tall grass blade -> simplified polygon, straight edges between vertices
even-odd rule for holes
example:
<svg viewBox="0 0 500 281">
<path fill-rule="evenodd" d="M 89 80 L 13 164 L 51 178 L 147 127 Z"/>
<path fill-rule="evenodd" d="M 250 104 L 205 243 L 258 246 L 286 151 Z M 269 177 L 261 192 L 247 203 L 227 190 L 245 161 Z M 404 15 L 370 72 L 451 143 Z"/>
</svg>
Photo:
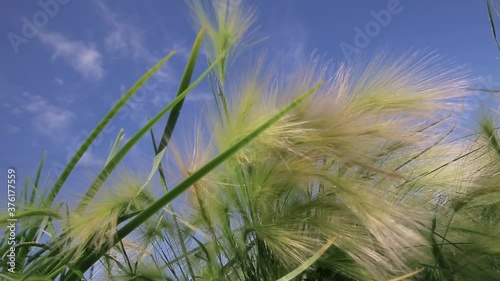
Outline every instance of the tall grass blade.
<svg viewBox="0 0 500 281">
<path fill-rule="evenodd" d="M 337 238 L 332 238 L 321 248 L 311 257 L 298 267 L 286 275 L 279 279 L 277 280 L 280 281 L 289 281 L 293 279 L 309 268 L 312 265 L 333 245 L 336 239 Z"/>
<path fill-rule="evenodd" d="M 157 154 L 153 160 L 153 164 L 150 172 L 146 180 L 143 184 L 139 189 L 136 196 L 137 197 L 150 183 L 160 164 L 163 157 L 166 151 L 166 148 L 165 148 Z M 130 204 L 133 204 L 131 203 L 135 200 L 131 200 Z"/>
<path fill-rule="evenodd" d="M 494 151 L 500 156 L 500 142 L 497 137 L 495 130 L 495 127 L 492 121 L 488 118 L 486 118 L 486 119 L 482 121 L 481 128 L 482 133 L 486 138 L 489 144 Z"/>
<path fill-rule="evenodd" d="M 493 16 L 493 9 L 492 5 L 491 0 L 487 0 L 487 5 L 488 13 L 490 24 L 495 41 L 496 45 L 497 43 L 497 47 L 500 51 L 500 42 L 498 41 L 496 29 Z"/>
<path fill-rule="evenodd" d="M 198 56 L 199 50 L 203 41 L 203 37 L 205 32 L 205 27 L 199 33 L 193 45 L 192 50 L 181 81 L 178 91 L 177 96 L 181 95 L 187 88 L 190 84 Z M 169 116 L 161 141 L 157 150 L 161 151 L 167 146 L 177 122 L 178 118 L 184 102 L 184 98 L 182 98 L 172 109 Z"/>
<path fill-rule="evenodd" d="M 192 89 L 198 85 L 211 70 L 215 66 L 212 65 L 200 75 L 196 80 L 170 103 L 151 119 L 126 143 L 123 146 L 103 169 L 94 181 L 78 205 L 76 210 L 80 213 L 84 211 L 89 203 L 94 197 L 104 182 L 125 156 L 138 142 L 159 120 L 189 93 Z"/>
<path fill-rule="evenodd" d="M 36 196 L 40 181 L 42 171 L 46 157 L 46 150 L 43 154 L 42 159 L 40 162 L 35 179 L 34 183 L 33 188 L 30 199 L 30 204 L 31 206 L 34 202 Z"/>
<path fill-rule="evenodd" d="M 206 175 L 241 149 L 288 113 L 291 110 L 315 92 L 322 84 L 318 84 L 310 90 L 296 99 L 285 108 L 271 118 L 266 122 L 260 126 L 209 162 L 179 184 L 170 191 L 133 218 L 120 229 L 117 232 L 115 243 L 116 243 L 128 235 L 161 209 L 171 202 L 199 180 Z M 110 248 L 115 245 L 108 245 L 108 248 L 99 249 L 82 258 L 76 265 L 83 273 L 87 270 Z M 75 275 L 69 275 L 61 281 L 77 280 Z"/>
<path fill-rule="evenodd" d="M 28 206 L 33 206 L 35 202 L 36 196 L 37 198 L 39 188 L 40 180 L 44 164 L 46 157 L 46 150 L 43 154 L 42 158 L 39 165 L 31 193 Z M 28 254 L 29 248 L 23 248 L 21 249 L 20 249 L 18 254 L 17 261 L 21 263 L 25 259 L 27 254 Z M 37 228 L 35 227 L 30 230 L 29 230 L 27 234 L 24 238 L 24 241 L 32 241 L 34 237 L 36 234 Z M 28 185 L 26 184 L 24 188 L 25 188 L 26 195 L 28 192 Z M 41 224 L 43 225 L 43 221 Z"/>
<path fill-rule="evenodd" d="M 186 244 L 180 228 L 176 217 L 174 216 L 173 215 L 173 220 L 175 227 L 176 232 L 179 239 L 180 246 L 184 256 L 188 257 Z M 168 192 L 168 188 L 165 177 L 161 162 L 160 161 L 158 168 L 160 180 L 163 189 L 166 194 Z M 193 267 L 190 260 L 186 258 L 186 262 L 188 269 L 189 273 L 191 274 L 191 278 L 195 279 L 196 277 L 194 273 Z M 155 138 L 153 130 L 150 130 L 151 137 L 152 139 L 152 143 L 155 154 L 159 153 L 158 152 L 158 148 L 156 144 Z M 170 205 L 170 209 L 174 212 L 174 208 Z"/>
<path fill-rule="evenodd" d="M 198 56 L 199 50 L 202 44 L 205 32 L 205 28 L 202 28 L 196 38 L 182 78 L 179 87 L 177 95 L 178 96 L 188 87 L 191 81 Z M 157 148 L 154 139 L 153 140 L 153 144 L 156 154 L 159 151 L 164 151 L 168 144 L 172 135 L 182 108 L 184 101 L 184 97 L 172 110 L 170 114 L 159 145 Z M 174 216 L 174 223 L 180 239 L 180 246 L 185 256 L 187 252 L 187 250 L 184 239 L 180 233 L 180 231 L 177 220 Z M 165 192 L 169 191 L 167 185 L 162 165 L 160 164 L 158 168 L 161 182 Z M 193 268 L 189 260 L 186 259 L 188 268 L 192 279 L 196 278 Z M 151 132 L 152 137 L 154 138 L 154 134 Z"/>
<path fill-rule="evenodd" d="M 109 154 L 105 164 L 109 163 L 109 162 L 116 154 L 124 137 L 124 130 L 122 127 L 119 132 L 116 139 L 115 140 Z"/>
<path fill-rule="evenodd" d="M 412 277 L 423 271 L 423 269 L 420 269 L 402 276 L 397 278 L 391 279 L 388 281 L 399 281 L 408 280 L 408 278 Z"/>
<path fill-rule="evenodd" d="M 64 169 L 45 200 L 46 204 L 51 204 L 74 168 L 90 146 L 101 133 L 110 121 L 118 112 L 138 90 L 142 86 L 151 78 L 154 73 L 172 57 L 175 52 L 171 52 L 150 69 L 141 77 L 111 109 L 103 118 L 83 143 L 69 162 Z"/>
</svg>

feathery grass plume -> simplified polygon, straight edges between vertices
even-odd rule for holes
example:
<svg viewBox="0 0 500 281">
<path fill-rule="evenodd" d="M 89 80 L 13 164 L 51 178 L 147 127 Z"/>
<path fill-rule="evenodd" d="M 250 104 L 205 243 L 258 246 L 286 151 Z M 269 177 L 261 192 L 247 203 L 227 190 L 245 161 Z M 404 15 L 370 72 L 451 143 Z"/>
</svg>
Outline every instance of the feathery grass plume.
<svg viewBox="0 0 500 281">
<path fill-rule="evenodd" d="M 408 146 L 399 150 L 396 158 L 384 160 L 383 168 L 395 170 L 408 178 L 403 182 L 394 180 L 388 177 L 377 179 L 376 184 L 378 188 L 386 187 L 386 198 L 397 204 L 420 206 L 425 206 L 431 209 L 439 207 L 451 207 L 453 200 L 471 188 L 473 180 L 476 176 L 475 166 L 471 166 L 470 159 L 479 153 L 470 153 L 472 144 L 466 141 L 460 142 L 453 140 L 450 136 L 453 130 L 442 125 L 433 130 L 427 129 L 427 140 L 422 140 L 418 145 Z"/>
<path fill-rule="evenodd" d="M 421 140 L 435 136 L 421 129 L 422 125 L 437 121 L 443 114 L 453 110 L 453 98 L 462 96 L 467 81 L 460 69 L 441 70 L 436 66 L 437 56 L 425 56 L 415 62 L 416 55 L 392 61 L 381 55 L 359 70 L 342 66 L 334 74 L 314 60 L 283 82 L 272 83 L 273 76 L 259 74 L 259 67 L 234 89 L 228 88 L 230 105 L 229 116 L 222 125 L 214 121 L 215 145 L 221 152 L 261 123 L 299 93 L 322 80 L 327 80 L 329 85 L 271 127 L 253 142 L 241 150 L 213 176 L 219 178 L 208 184 L 202 197 L 206 202 L 213 202 L 213 208 L 207 208 L 217 220 L 220 233 L 230 241 L 222 246 L 229 255 L 225 258 L 238 262 L 243 275 L 250 277 L 257 269 L 265 271 L 271 267 L 286 269 L 303 262 L 331 237 L 338 237 L 336 247 L 356 263 L 350 268 L 343 268 L 342 273 L 349 276 L 360 276 L 360 267 L 370 278 L 383 279 L 412 271 L 407 265 L 408 257 L 424 255 L 416 246 L 424 244 L 420 229 L 431 218 L 418 206 L 399 205 L 385 197 L 388 191 L 408 176 L 397 170 L 395 164 L 380 164 L 389 160 L 401 162 L 402 147 L 411 152 Z M 376 185 L 380 178 L 392 178 L 389 184 Z M 257 266 L 256 260 L 266 260 Z"/>
<path fill-rule="evenodd" d="M 417 134 L 414 127 L 424 122 L 432 122 L 437 118 L 436 114 L 442 114 L 446 110 L 453 110 L 453 98 L 464 95 L 463 89 L 467 84 L 460 69 L 452 68 L 445 70 L 440 69 L 437 57 L 426 56 L 416 61 L 418 53 L 396 60 L 392 60 L 386 56 L 381 55 L 372 60 L 366 67 L 348 66 L 342 65 L 337 72 L 332 75 L 330 88 L 325 88 L 308 103 L 303 104 L 301 115 L 317 128 L 319 141 L 328 140 L 328 146 L 331 150 L 330 154 L 349 164 L 360 165 L 372 168 L 375 160 L 373 154 L 385 146 L 385 142 L 394 142 L 406 144 L 417 143 L 428 136 Z"/>
<path fill-rule="evenodd" d="M 113 244 L 119 222 L 119 218 L 124 214 L 142 209 L 150 205 L 155 199 L 148 189 L 141 189 L 143 183 L 139 177 L 131 173 L 122 173 L 119 179 L 115 180 L 110 189 L 105 190 L 101 198 L 95 201 L 89 202 L 89 210 L 82 214 L 74 213 L 70 213 L 66 219 L 67 238 L 71 241 L 65 241 L 76 247 L 76 258 L 86 248 L 99 249 L 108 244 Z"/>
<path fill-rule="evenodd" d="M 172 146 L 172 151 L 174 158 L 175 167 L 171 168 L 170 171 L 173 172 L 172 177 L 179 176 L 183 177 L 175 180 L 181 180 L 184 178 L 188 177 L 209 161 L 213 154 L 211 143 L 205 143 L 206 138 L 205 138 L 200 121 L 196 121 L 195 128 L 192 137 L 185 137 L 185 139 L 189 141 L 184 142 L 184 148 L 179 149 L 175 143 Z M 185 195 L 183 205 L 178 212 L 180 216 L 189 215 L 196 213 L 200 215 L 199 218 L 204 223 L 204 227 L 209 233 L 212 225 L 211 219 L 206 211 L 206 200 L 211 198 L 206 198 L 202 197 L 203 192 L 209 180 L 210 174 L 200 180 L 189 189 Z"/>
<path fill-rule="evenodd" d="M 183 139 L 184 147 L 180 148 L 175 141 L 172 144 L 172 148 L 171 150 L 173 154 L 175 167 L 170 169 L 171 177 L 174 181 L 179 181 L 189 176 L 209 161 L 213 154 L 212 148 L 210 143 L 205 143 L 206 138 L 202 130 L 202 127 L 200 121 L 196 121 L 194 127 L 195 128 L 192 135 L 185 135 Z M 201 184 L 205 181 L 203 179 L 196 184 Z M 191 188 L 189 192 L 194 192 Z"/>
<path fill-rule="evenodd" d="M 481 136 L 486 150 L 480 162 L 484 165 L 477 172 L 481 175 L 476 182 L 477 187 L 468 193 L 469 198 L 466 204 L 466 209 L 478 209 L 482 212 L 480 217 L 487 223 L 496 226 L 496 234 L 500 234 L 499 221 L 500 223 L 500 139 L 497 132 L 498 128 L 496 120 L 491 117 L 485 117 L 481 124 Z"/>
<path fill-rule="evenodd" d="M 427 208 L 435 210 L 435 216 L 428 230 L 424 234 L 427 239 L 426 247 L 431 259 L 415 261 L 424 267 L 424 271 L 417 276 L 416 280 L 491 280 L 497 279 L 499 266 L 497 258 L 499 249 L 495 245 L 500 244 L 500 236 L 498 204 L 500 197 L 496 196 L 495 192 L 489 189 L 488 182 L 498 174 L 498 160 L 494 147 L 490 147 L 492 134 L 494 126 L 490 118 L 486 118 L 481 125 L 481 134 L 472 134 L 459 139 L 464 146 L 454 157 L 442 151 L 430 151 L 428 156 L 430 167 L 424 166 L 426 162 L 415 164 L 428 172 L 421 179 L 418 196 L 413 196 L 413 204 L 419 201 L 414 199 L 426 199 L 425 192 L 436 187 L 435 183 L 442 183 L 444 188 L 438 187 L 441 193 L 439 198 L 431 198 L 427 204 Z M 443 149 L 457 147 L 458 143 L 444 144 L 437 146 Z M 442 178 L 442 173 L 448 176 Z M 451 180 L 454 174 L 455 180 Z"/>
<path fill-rule="evenodd" d="M 217 0 L 213 1 L 191 0 L 187 0 L 192 12 L 193 19 L 199 27 L 205 27 L 207 31 L 207 38 L 206 42 L 207 56 L 210 62 L 214 62 L 215 58 L 223 57 L 217 68 L 218 82 L 223 86 L 225 83 L 225 78 L 228 66 L 235 57 L 249 44 L 248 40 L 251 30 L 251 28 L 255 21 L 255 9 L 244 3 L 240 0 Z"/>
<path fill-rule="evenodd" d="M 210 197 L 205 197 L 207 182 L 210 181 L 210 174 L 197 182 L 189 189 L 185 195 L 185 200 L 186 204 L 180 208 L 179 215 L 184 216 L 191 216 L 191 220 L 196 220 L 198 227 L 195 232 L 199 235 L 209 237 L 212 243 L 217 240 L 217 235 L 215 231 L 211 214 L 207 209 L 212 205 L 208 200 L 213 199 Z M 177 149 L 175 143 L 172 150 L 177 167 L 172 170 L 179 170 L 179 174 L 184 178 L 188 177 L 209 161 L 213 154 L 212 148 L 210 143 L 206 144 L 204 135 L 202 131 L 200 121 L 196 121 L 195 130 L 192 139 L 192 143 L 186 142 L 184 149 Z M 186 153 L 181 153 L 182 150 Z"/>
</svg>

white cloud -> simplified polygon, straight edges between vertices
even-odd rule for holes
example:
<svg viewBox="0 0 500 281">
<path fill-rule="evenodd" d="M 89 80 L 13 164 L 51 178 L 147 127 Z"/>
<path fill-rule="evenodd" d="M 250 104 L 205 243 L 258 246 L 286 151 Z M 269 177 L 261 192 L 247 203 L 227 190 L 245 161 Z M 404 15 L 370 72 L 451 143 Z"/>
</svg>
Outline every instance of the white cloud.
<svg viewBox="0 0 500 281">
<path fill-rule="evenodd" d="M 163 49 L 163 52 L 168 53 L 175 51 L 176 53 L 176 55 L 180 55 L 185 59 L 187 60 L 188 59 L 190 54 L 191 54 L 191 50 L 184 45 L 186 44 L 184 44 L 179 41 L 174 41 L 174 44 L 173 42 L 172 47 L 166 48 Z M 202 47 L 201 51 L 204 52 L 204 50 Z"/>
<path fill-rule="evenodd" d="M 64 85 L 64 80 L 58 77 L 57 76 L 54 80 L 55 83 L 59 85 Z"/>
<path fill-rule="evenodd" d="M 135 59 L 143 59 L 148 63 L 154 63 L 158 60 L 143 43 L 145 39 L 144 36 L 144 32 L 132 24 L 121 21 L 118 19 L 118 15 L 112 11 L 105 5 L 103 1 L 96 1 L 103 14 L 103 19 L 108 23 L 111 28 L 111 30 L 105 39 L 105 49 L 111 53 L 115 53 L 117 52 L 123 56 L 130 56 Z"/>
<path fill-rule="evenodd" d="M 5 102 L 4 104 L 3 102 L 3 107 L 4 107 L 8 110 L 10 110 L 13 114 L 18 115 L 19 115 L 23 112 L 22 111 L 19 107 L 7 102 Z"/>
<path fill-rule="evenodd" d="M 82 157 L 78 163 L 84 167 L 96 168 L 100 168 L 104 166 L 105 162 L 105 160 L 101 158 L 89 151 L 87 151 Z"/>
<path fill-rule="evenodd" d="M 149 65 L 156 63 L 162 58 L 159 56 L 155 56 L 145 44 L 145 32 L 133 24 L 119 19 L 118 14 L 114 12 L 105 5 L 103 1 L 96 1 L 96 2 L 101 10 L 103 18 L 108 24 L 110 28 L 109 34 L 105 37 L 105 44 L 106 50 L 112 53 L 118 52 L 123 56 L 129 56 L 135 59 L 142 59 Z M 177 55 L 181 55 L 185 59 L 189 58 L 190 50 L 180 40 L 173 40 L 171 46 L 162 49 L 162 51 L 165 55 L 170 52 L 175 50 Z"/>
<path fill-rule="evenodd" d="M 12 125 L 9 124 L 7 127 L 7 133 L 10 135 L 18 133 L 20 130 L 20 128 L 16 126 Z"/>
<path fill-rule="evenodd" d="M 27 93 L 23 93 L 24 100 L 22 106 L 23 110 L 34 115 L 33 122 L 33 126 L 37 131 L 46 136 L 53 139 L 57 139 L 63 136 L 62 130 L 69 126 L 74 118 L 74 114 L 70 111 L 63 109 L 52 104 L 40 96 Z"/>
<path fill-rule="evenodd" d="M 87 45 L 80 41 L 70 41 L 62 35 L 58 33 L 41 33 L 39 36 L 40 40 L 46 45 L 54 49 L 54 53 L 51 59 L 55 60 L 60 58 L 72 67 L 76 71 L 81 74 L 84 78 L 97 80 L 102 78 L 104 72 L 102 64 L 102 56 L 98 50 L 92 45 Z"/>
<path fill-rule="evenodd" d="M 172 40 L 168 42 L 166 47 L 158 50 L 159 55 L 147 46 L 146 34 L 140 27 L 129 20 L 130 16 L 123 16 L 107 6 L 105 1 L 97 0 L 95 2 L 100 10 L 102 18 L 105 22 L 108 29 L 106 37 L 104 41 L 106 51 L 113 55 L 117 54 L 122 57 L 134 60 L 135 63 L 140 64 L 145 73 L 151 67 L 158 62 L 161 58 L 172 50 L 176 50 L 176 54 L 188 58 L 189 51 L 180 40 Z M 157 71 L 151 79 L 143 87 L 147 92 L 147 98 L 139 101 L 137 99 L 128 105 L 133 112 L 127 117 L 141 126 L 147 121 L 147 117 L 152 115 L 147 109 L 151 104 L 156 107 L 164 106 L 166 102 L 170 102 L 173 98 L 164 93 L 174 91 L 178 88 L 178 72 L 171 67 L 163 67 Z M 155 41 L 161 40 L 162 36 L 156 36 Z M 122 89 L 122 93 L 126 89 Z"/>
<path fill-rule="evenodd" d="M 292 70 L 296 69 L 296 65 L 301 65 L 309 59 L 307 50 L 305 42 L 308 42 L 308 33 L 304 26 L 299 22 L 294 22 L 292 25 L 282 25 L 271 39 L 275 46 L 281 46 L 273 50 L 272 54 L 275 61 L 285 69 Z"/>
</svg>

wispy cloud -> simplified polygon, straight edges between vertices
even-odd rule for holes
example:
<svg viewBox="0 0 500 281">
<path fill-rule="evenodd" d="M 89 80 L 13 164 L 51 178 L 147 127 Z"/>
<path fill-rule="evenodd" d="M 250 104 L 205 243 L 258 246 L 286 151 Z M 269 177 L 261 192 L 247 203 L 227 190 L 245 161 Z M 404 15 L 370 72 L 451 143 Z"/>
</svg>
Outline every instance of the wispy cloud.
<svg viewBox="0 0 500 281">
<path fill-rule="evenodd" d="M 165 48 L 162 50 L 164 53 L 168 53 L 172 51 L 175 51 L 177 55 L 179 55 L 183 57 L 183 58 L 187 60 L 188 59 L 191 52 L 191 50 L 181 41 L 178 40 L 173 42 L 171 47 Z M 201 50 L 204 52 L 204 49 Z"/>
<path fill-rule="evenodd" d="M 186 60 L 191 51 L 186 47 L 182 40 L 170 40 L 167 42 L 159 42 L 155 37 L 154 45 L 163 47 L 156 49 L 151 49 L 148 43 L 145 31 L 137 24 L 129 20 L 131 15 L 124 17 L 119 12 L 112 9 L 106 5 L 107 2 L 100 0 L 94 0 L 101 13 L 102 18 L 106 25 L 107 35 L 104 40 L 105 50 L 112 56 L 117 54 L 121 57 L 131 59 L 146 71 L 160 60 L 163 55 L 175 50 L 177 55 Z M 178 74 L 174 68 L 168 67 L 159 69 L 143 88 L 148 94 L 139 93 L 138 96 L 146 95 L 148 97 L 143 99 L 139 98 L 133 99 L 128 105 L 131 110 L 130 119 L 139 125 L 143 125 L 147 121 L 147 117 L 155 113 L 150 112 L 150 106 L 158 107 L 162 107 L 173 99 L 168 93 L 176 90 L 178 86 L 177 82 Z M 121 89 L 122 93 L 126 89 Z"/>
<path fill-rule="evenodd" d="M 21 129 L 17 126 L 15 126 L 10 124 L 8 125 L 7 126 L 7 134 L 11 135 L 14 134 L 18 133 L 20 130 Z"/>
<path fill-rule="evenodd" d="M 36 131 L 52 139 L 60 139 L 63 135 L 63 130 L 69 126 L 74 118 L 74 113 L 52 104 L 42 97 L 38 95 L 32 95 L 28 93 L 23 93 L 23 99 L 24 97 L 22 108 L 24 111 L 33 115 L 32 123 Z"/>
<path fill-rule="evenodd" d="M 306 52 L 307 54 L 306 46 L 304 42 L 308 42 L 308 36 L 305 28 L 302 24 L 298 22 L 294 22 L 293 24 L 280 26 L 278 34 L 273 40 L 280 42 L 289 42 L 286 44 L 275 44 L 278 46 L 288 46 L 285 48 L 276 49 L 273 55 L 277 61 L 285 67 L 285 69 L 294 69 L 297 65 L 301 65 L 307 58 Z"/>
<path fill-rule="evenodd" d="M 115 12 L 105 5 L 103 1 L 96 1 L 101 11 L 103 20 L 108 24 L 109 31 L 104 40 L 106 51 L 113 54 L 119 53 L 122 57 L 130 57 L 137 61 L 144 63 L 148 68 L 159 61 L 162 56 L 172 51 L 176 51 L 177 55 L 181 56 L 185 59 L 189 58 L 190 51 L 181 40 L 170 40 L 169 45 L 161 50 L 161 55 L 155 55 L 147 45 L 145 32 L 136 25 L 120 18 L 119 14 Z M 157 73 L 160 79 L 164 79 L 168 83 L 173 74 L 171 69 L 161 68 Z"/>
<path fill-rule="evenodd" d="M 84 78 L 97 80 L 101 79 L 104 73 L 102 62 L 102 55 L 93 44 L 87 45 L 80 41 L 72 41 L 68 39 L 61 34 L 57 33 L 41 33 L 38 38 L 46 45 L 53 49 L 54 53 L 52 56 L 52 60 L 61 59 L 72 67 L 76 71 L 81 74 Z"/>
<path fill-rule="evenodd" d="M 22 113 L 22 111 L 20 107 L 12 104 L 8 102 L 4 102 L 2 106 L 7 110 L 10 110 L 11 113 L 17 115 L 23 114 Z"/>
<path fill-rule="evenodd" d="M 89 151 L 87 151 L 82 157 L 79 162 L 79 163 L 82 167 L 95 168 L 101 168 L 104 164 L 105 162 L 106 161 L 93 153 Z"/>
<path fill-rule="evenodd" d="M 113 53 L 117 52 L 123 56 L 130 56 L 135 59 L 143 59 L 148 63 L 156 62 L 157 59 L 144 44 L 145 39 L 144 32 L 134 25 L 118 19 L 118 15 L 106 6 L 103 1 L 96 1 L 102 13 L 104 19 L 110 27 L 110 31 L 105 40 L 105 44 L 106 50 Z"/>
<path fill-rule="evenodd" d="M 58 77 L 57 76 L 54 80 L 54 82 L 58 85 L 64 85 L 64 80 Z"/>
</svg>

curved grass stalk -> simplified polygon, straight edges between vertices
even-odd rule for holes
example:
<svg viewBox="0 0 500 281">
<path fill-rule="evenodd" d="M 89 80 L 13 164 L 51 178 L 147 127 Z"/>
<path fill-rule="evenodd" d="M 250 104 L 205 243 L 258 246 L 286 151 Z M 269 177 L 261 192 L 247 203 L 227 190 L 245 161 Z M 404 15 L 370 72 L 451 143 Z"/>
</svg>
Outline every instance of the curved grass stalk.
<svg viewBox="0 0 500 281">
<path fill-rule="evenodd" d="M 29 202 L 26 198 L 24 203 L 30 206 L 34 205 L 37 196 L 39 192 L 38 189 L 41 176 L 46 157 L 46 152 L 44 152 L 42 158 L 38 167 L 37 172 L 30 197 Z M 19 264 L 23 264 L 27 254 L 28 254 L 29 248 L 23 248 L 18 252 L 17 261 Z M 42 227 L 32 227 L 28 232 L 24 241 L 32 241 L 36 234 Z M 27 197 L 28 191 L 28 178 L 25 185 L 23 188 L 23 192 Z M 10 247 L 6 242 L 5 244 L 7 248 L 2 248 L 1 251 L 4 252 Z M 19 212 L 15 215 L 19 218 Z M 43 225 L 43 219 L 40 223 L 40 225 Z M 4 244 L 3 241 L 0 244 Z"/>
<path fill-rule="evenodd" d="M 184 97 L 172 110 L 170 114 L 158 147 L 156 145 L 153 132 L 151 132 L 155 154 L 157 154 L 161 151 L 165 151 L 177 123 L 184 101 Z M 200 33 L 193 44 L 192 51 L 185 69 L 178 91 L 177 96 L 179 96 L 189 86 L 201 45 L 203 36 L 204 34 Z M 177 220 L 174 216 L 174 221 L 180 240 L 181 248 L 184 255 L 187 255 L 187 250 L 184 239 L 181 234 Z M 168 188 L 162 166 L 160 162 L 158 168 L 161 184 L 165 191 L 168 192 Z M 186 259 L 188 269 L 192 279 L 196 278 L 193 268 L 189 260 Z M 171 205 L 170 207 L 173 212 L 173 208 Z"/>
<path fill-rule="evenodd" d="M 116 244 L 160 210 L 175 199 L 204 176 L 228 159 L 267 129 L 282 118 L 291 110 L 315 92 L 322 84 L 318 84 L 310 90 L 300 96 L 282 110 L 260 126 L 209 162 L 179 184 L 166 194 L 133 218 L 120 229 L 117 232 L 116 238 L 113 242 Z M 111 248 L 115 245 L 109 245 L 101 249 L 97 249 L 87 255 L 82 257 L 76 264 L 75 268 L 85 272 Z M 71 273 L 61 278 L 61 281 L 77 280 L 78 277 Z"/>
<path fill-rule="evenodd" d="M 51 205 L 57 195 L 67 179 L 83 155 L 102 132 L 107 125 L 111 120 L 139 89 L 141 87 L 175 54 L 175 52 L 171 52 L 146 72 L 123 96 L 102 119 L 82 144 L 66 166 L 43 202 L 43 205 Z M 25 236 L 25 241 L 32 241 L 36 234 L 39 228 L 31 228 Z M 19 256 L 19 262 L 26 253 L 24 250 Z"/>
<path fill-rule="evenodd" d="M 402 281 L 407 280 L 407 279 L 416 275 L 423 271 L 423 269 L 419 269 L 421 270 L 417 270 L 408 274 L 401 276 L 397 278 L 391 279 L 388 281 Z"/>
<path fill-rule="evenodd" d="M 311 257 L 307 260 L 301 265 L 286 275 L 279 279 L 277 280 L 280 281 L 288 281 L 298 276 L 317 261 L 335 242 L 336 238 L 335 237 L 329 240 L 328 240 L 326 244 L 321 248 Z"/>
<path fill-rule="evenodd" d="M 179 238 L 180 245 L 183 255 L 183 256 L 187 257 L 188 255 L 188 251 L 178 223 L 177 218 L 173 215 L 173 219 L 175 226 L 176 231 Z M 168 191 L 168 187 L 166 181 L 166 180 L 162 166 L 160 161 L 158 168 L 159 176 L 161 185 L 166 194 Z M 158 152 L 158 147 L 157 147 L 153 130 L 150 130 L 150 132 L 154 151 L 156 155 Z M 186 258 L 186 262 L 188 269 L 189 273 L 191 274 L 192 278 L 195 278 L 194 270 L 192 265 L 190 261 Z M 171 205 L 170 204 L 170 209 L 174 212 L 173 206 Z"/>
<path fill-rule="evenodd" d="M 169 104 L 165 107 L 156 115 L 148 121 L 146 125 L 139 130 L 116 154 L 105 166 L 98 176 L 96 178 L 80 202 L 76 209 L 77 213 L 82 213 L 96 194 L 104 182 L 125 156 L 146 133 L 168 112 L 181 101 L 184 99 L 187 94 L 203 80 L 205 76 L 209 74 L 212 69 L 216 64 L 213 64 L 206 69 L 193 83 L 180 94 Z"/>
<path fill-rule="evenodd" d="M 490 25 L 494 39 L 498 49 L 500 50 L 500 42 L 498 41 L 496 28 L 494 20 L 494 16 L 493 7 L 491 0 L 487 0 L 486 3 L 487 3 L 487 7 Z"/>
<path fill-rule="evenodd" d="M 199 51 L 202 41 L 205 29 L 203 28 L 201 32 L 198 35 L 192 48 L 191 54 L 188 60 L 178 91 L 177 96 L 180 96 L 189 86 L 197 59 Z M 177 122 L 184 101 L 183 97 L 172 109 L 165 128 L 162 137 L 161 141 L 157 150 L 161 151 L 166 148 L 170 139 Z"/>
<path fill-rule="evenodd" d="M 122 127 L 119 132 L 111 149 L 105 164 L 109 163 L 109 162 L 114 156 L 116 154 L 125 135 L 124 133 L 124 129 Z"/>
<path fill-rule="evenodd" d="M 96 127 L 85 140 L 65 168 L 54 185 L 45 201 L 46 204 L 51 204 L 74 168 L 84 154 L 90 146 L 101 133 L 110 121 L 118 112 L 138 90 L 141 87 L 151 78 L 153 74 L 161 68 L 176 52 L 172 52 L 156 64 L 143 75 L 126 93 L 101 120 Z"/>
<path fill-rule="evenodd" d="M 104 182 L 125 156 L 137 143 L 169 110 L 183 98 L 203 79 L 207 72 L 207 71 L 185 91 L 173 101 L 165 107 L 142 128 L 126 143 L 123 146 L 103 169 L 96 178 L 80 202 L 76 209 L 76 213 L 83 213 L 88 205 L 93 199 Z"/>
</svg>

